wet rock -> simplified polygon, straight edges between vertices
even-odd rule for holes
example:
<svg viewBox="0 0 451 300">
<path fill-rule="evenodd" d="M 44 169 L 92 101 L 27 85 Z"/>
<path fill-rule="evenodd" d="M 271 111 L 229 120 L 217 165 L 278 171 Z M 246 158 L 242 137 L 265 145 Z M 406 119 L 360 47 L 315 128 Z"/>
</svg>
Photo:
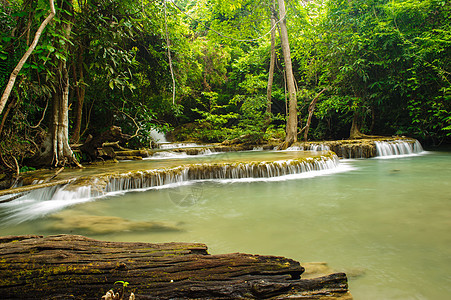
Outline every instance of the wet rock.
<svg viewBox="0 0 451 300">
<path fill-rule="evenodd" d="M 144 159 L 140 156 L 116 156 L 116 159 L 120 161 L 123 160 L 142 160 Z"/>
</svg>

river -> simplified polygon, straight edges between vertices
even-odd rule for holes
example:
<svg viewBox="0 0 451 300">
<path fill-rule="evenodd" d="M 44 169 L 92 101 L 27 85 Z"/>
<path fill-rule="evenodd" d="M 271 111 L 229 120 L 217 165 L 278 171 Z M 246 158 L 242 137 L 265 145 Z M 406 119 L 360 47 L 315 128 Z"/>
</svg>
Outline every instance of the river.
<svg viewBox="0 0 451 300">
<path fill-rule="evenodd" d="M 208 245 L 210 253 L 241 252 L 285 256 L 303 262 L 325 261 L 336 271 L 348 273 L 350 290 L 356 300 L 363 299 L 447 299 L 451 293 L 451 174 L 451 152 L 426 152 L 421 154 L 388 159 L 376 158 L 370 159 L 342 160 L 336 170 L 267 179 L 213 180 L 179 183 L 171 186 L 111 195 L 102 198 L 50 203 L 27 211 L 17 210 L 18 203 L 0 206 L 0 235 L 21 234 L 53 234 L 60 233 L 83 234 L 97 239 L 119 241 L 162 242 L 175 241 L 202 242 Z M 35 218 L 19 223 L 20 213 L 32 214 Z M 232 159 L 242 153 L 228 155 Z M 108 227 L 105 222 L 119 225 Z"/>
</svg>

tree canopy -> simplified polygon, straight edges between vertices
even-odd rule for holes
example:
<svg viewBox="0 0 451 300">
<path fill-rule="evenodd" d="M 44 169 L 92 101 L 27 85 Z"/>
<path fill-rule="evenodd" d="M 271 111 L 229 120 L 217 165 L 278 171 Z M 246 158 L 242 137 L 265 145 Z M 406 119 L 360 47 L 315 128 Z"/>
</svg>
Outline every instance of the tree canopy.
<svg viewBox="0 0 451 300">
<path fill-rule="evenodd" d="M 238 139 L 242 142 L 256 143 L 271 139 L 285 140 L 290 113 L 295 123 L 294 137 L 312 139 L 338 139 L 371 135 L 405 135 L 417 138 L 428 144 L 450 143 L 451 133 L 451 4 L 447 0 L 352 0 L 340 1 L 314 0 L 310 1 L 294 0 L 285 2 L 286 13 L 279 14 L 282 1 L 276 6 L 272 0 L 196 0 L 54 0 L 56 14 L 43 31 L 38 43 L 18 74 L 13 88 L 0 114 L 0 143 L 1 163 L 8 168 L 26 167 L 27 159 L 42 153 L 42 146 L 57 121 L 62 125 L 66 119 L 67 141 L 73 144 L 84 142 L 88 136 L 102 133 L 115 124 L 132 137 L 128 147 L 149 147 L 151 129 L 170 131 L 175 139 L 214 142 Z M 3 95 L 12 72 L 31 44 L 38 28 L 49 15 L 51 0 L 0 0 L 0 91 Z M 294 85 L 292 92 L 280 40 L 284 23 L 287 30 Z M 275 29 L 275 65 L 269 107 L 266 94 L 271 63 L 271 29 Z M 63 165 L 71 161 L 52 158 L 53 165 Z M 68 112 L 55 122 L 55 110 Z M 67 84 L 67 102 L 56 101 L 64 96 Z M 294 106 L 288 103 L 293 95 Z"/>
</svg>

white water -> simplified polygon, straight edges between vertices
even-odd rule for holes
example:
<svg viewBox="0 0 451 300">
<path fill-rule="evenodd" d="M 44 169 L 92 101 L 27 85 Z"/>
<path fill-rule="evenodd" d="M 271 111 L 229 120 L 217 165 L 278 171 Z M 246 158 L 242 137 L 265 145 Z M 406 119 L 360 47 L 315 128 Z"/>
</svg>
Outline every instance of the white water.
<svg viewBox="0 0 451 300">
<path fill-rule="evenodd" d="M 172 143 L 168 142 L 164 144 L 162 144 L 158 147 L 161 149 L 171 149 L 188 148 L 207 147 L 211 145 L 202 145 L 194 143 Z"/>
<path fill-rule="evenodd" d="M 109 175 L 104 175 L 99 179 L 94 180 L 93 186 L 83 186 L 75 188 L 69 184 L 61 186 L 34 190 L 16 200 L 0 205 L 0 208 L 5 208 L 3 219 L 8 224 L 24 222 L 39 218 L 64 208 L 110 195 L 136 190 L 146 190 L 154 188 L 184 184 L 188 182 L 216 181 L 233 182 L 244 181 L 248 182 L 257 181 L 282 181 L 290 179 L 309 178 L 351 170 L 346 164 L 340 164 L 336 155 L 331 158 L 324 156 L 290 159 L 286 159 L 270 161 L 258 161 L 258 157 L 264 158 L 298 157 L 298 153 L 292 152 L 288 155 L 277 154 L 276 152 L 258 152 L 248 151 L 237 153 L 222 153 L 223 158 L 213 160 L 199 161 L 203 157 L 195 156 L 197 163 L 161 168 L 156 167 L 146 170 L 117 173 L 113 173 Z M 255 157 L 256 161 L 235 163 L 233 157 L 237 159 L 247 159 Z M 173 152 L 168 158 L 186 158 L 186 154 L 178 153 L 175 157 Z M 96 186 L 96 181 L 106 182 L 105 186 Z M 212 155 L 212 151 L 205 151 L 204 157 Z M 11 197 L 11 195 L 0 197 L 0 201 Z M 159 158 L 165 160 L 167 156 L 163 156 Z M 190 162 L 190 159 L 185 159 L 185 163 Z"/>
<path fill-rule="evenodd" d="M 144 158 L 144 160 L 152 160 L 171 159 L 175 159 L 188 158 L 194 155 L 190 155 L 185 152 L 165 151 L 160 151 L 162 152 L 157 152 L 155 153 L 151 156 Z M 195 156 L 199 157 L 211 155 L 220 154 L 220 152 L 215 152 L 209 149 L 206 149 L 199 152 Z M 170 148 L 164 148 L 162 149 L 167 149 L 184 148 L 182 147 L 176 147 L 172 148 L 168 147 Z M 168 144 L 169 145 L 164 145 L 166 146 L 170 145 Z"/>
<path fill-rule="evenodd" d="M 330 147 L 326 145 L 322 144 L 310 144 L 305 148 L 302 146 L 292 146 L 288 147 L 285 151 L 326 151 L 330 150 Z"/>
<path fill-rule="evenodd" d="M 164 134 L 160 131 L 156 129 L 152 129 L 150 132 L 150 137 L 151 135 L 152 140 L 159 144 L 169 143 L 166 138 Z"/>
<path fill-rule="evenodd" d="M 377 156 L 381 158 L 385 158 L 402 157 L 412 155 L 416 155 L 425 152 L 417 139 L 414 143 L 407 142 L 402 140 L 397 140 L 395 141 L 385 142 L 375 141 L 377 152 Z"/>
</svg>

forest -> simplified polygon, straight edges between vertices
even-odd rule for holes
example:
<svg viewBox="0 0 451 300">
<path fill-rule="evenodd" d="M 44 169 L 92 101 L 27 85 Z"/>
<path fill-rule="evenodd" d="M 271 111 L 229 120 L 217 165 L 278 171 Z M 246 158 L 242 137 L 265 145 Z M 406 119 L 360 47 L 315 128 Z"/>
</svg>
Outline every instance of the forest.
<svg viewBox="0 0 451 300">
<path fill-rule="evenodd" d="M 429 146 L 449 144 L 451 140 L 451 2 L 443 0 L 288 0 L 230 0 L 0 0 L 0 163 L 3 171 L 22 172 L 39 167 L 76 165 L 89 158 L 71 149 L 117 125 L 128 138 L 124 147 L 137 149 L 152 147 L 150 131 L 158 129 L 178 141 L 259 143 L 278 140 L 286 146 L 298 140 L 328 140 L 374 136 L 410 136 Z"/>
</svg>

